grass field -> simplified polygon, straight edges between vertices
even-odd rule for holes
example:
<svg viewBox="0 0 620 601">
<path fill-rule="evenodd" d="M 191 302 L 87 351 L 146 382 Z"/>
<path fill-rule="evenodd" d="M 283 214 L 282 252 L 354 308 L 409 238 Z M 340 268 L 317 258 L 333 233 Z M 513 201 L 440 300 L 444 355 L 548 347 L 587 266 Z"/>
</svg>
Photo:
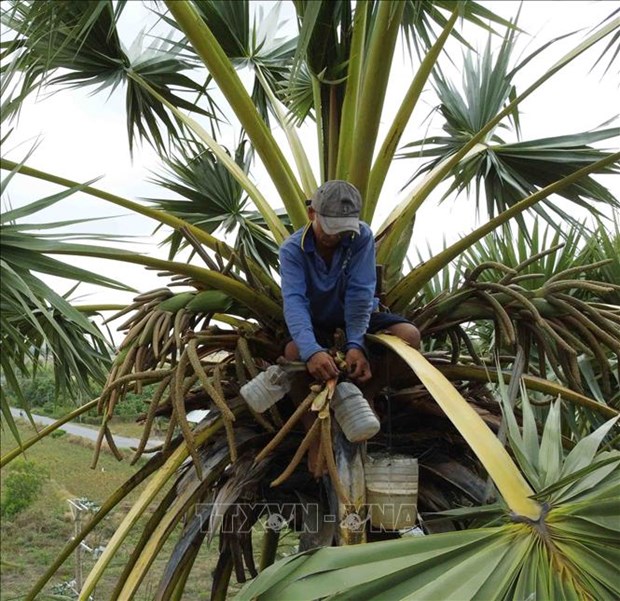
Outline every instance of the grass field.
<svg viewBox="0 0 620 601">
<path fill-rule="evenodd" d="M 96 470 L 90 469 L 92 458 L 92 443 L 66 435 L 58 438 L 47 438 L 26 451 L 26 458 L 51 475 L 44 483 L 42 492 L 34 504 L 12 518 L 3 518 L 0 527 L 2 558 L 0 562 L 0 597 L 2 601 L 23 599 L 30 587 L 44 572 L 73 533 L 74 526 L 68 499 L 84 497 L 99 504 L 136 470 L 127 461 L 119 462 L 108 452 L 102 453 Z M 214 540 L 210 549 L 203 545 L 187 585 L 183 598 L 188 600 L 208 598 L 211 584 L 211 573 L 217 559 L 217 540 Z M 146 517 L 134 529 L 96 590 L 95 600 L 109 599 L 132 548 L 139 538 Z M 141 587 L 135 599 L 142 600 L 152 599 L 164 567 L 176 540 L 178 532 L 173 532 Z M 105 545 L 139 493 L 138 489 L 122 503 L 118 510 L 111 514 L 87 541 L 90 546 Z M 56 574 L 43 594 L 36 599 L 69 599 L 55 595 L 53 587 L 74 578 L 74 556 Z M 2 434 L 1 446 L 2 455 L 16 445 L 11 434 L 5 430 Z M 23 440 L 32 436 L 33 430 L 29 424 L 20 421 L 19 428 Z M 84 552 L 84 576 L 94 564 L 92 556 Z M 12 468 L 10 464 L 3 469 L 3 475 Z M 231 587 L 233 594 L 240 586 Z M 260 548 L 260 541 L 256 541 L 255 548 Z"/>
</svg>

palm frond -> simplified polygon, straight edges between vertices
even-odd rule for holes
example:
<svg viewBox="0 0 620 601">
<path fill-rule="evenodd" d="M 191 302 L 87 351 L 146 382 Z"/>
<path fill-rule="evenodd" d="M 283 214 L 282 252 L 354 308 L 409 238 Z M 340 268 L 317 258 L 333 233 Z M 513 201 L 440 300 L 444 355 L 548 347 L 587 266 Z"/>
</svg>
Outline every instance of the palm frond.
<svg viewBox="0 0 620 601">
<path fill-rule="evenodd" d="M 160 176 L 153 179 L 155 183 L 181 197 L 181 199 L 151 199 L 160 209 L 212 234 L 220 233 L 224 236 L 234 236 L 233 247 L 238 254 L 242 247 L 244 253 L 267 271 L 277 265 L 277 246 L 268 233 L 265 222 L 257 212 L 248 210 L 248 198 L 239 184 L 211 152 L 197 149 L 181 148 L 177 157 L 165 160 L 170 176 Z M 235 161 L 244 172 L 248 173 L 252 155 L 251 147 L 243 139 L 235 151 Z M 177 251 L 188 244 L 181 232 L 176 230 L 163 243 L 170 245 L 170 259 L 174 257 Z M 280 218 L 286 223 L 286 215 Z"/>
<path fill-rule="evenodd" d="M 269 8 L 257 6 L 252 16 L 250 12 L 251 3 L 243 1 L 232 3 L 218 3 L 201 1 L 196 3 L 197 12 L 211 30 L 232 64 L 238 68 L 249 67 L 255 71 L 261 71 L 272 89 L 277 91 L 283 88 L 288 80 L 290 68 L 297 43 L 296 37 L 285 37 L 281 35 L 282 21 L 280 17 L 280 4 L 275 4 Z M 262 118 L 269 124 L 270 101 L 257 75 L 253 82 L 251 96 Z"/>
<path fill-rule="evenodd" d="M 590 48 L 615 31 L 620 25 L 620 19 L 616 19 L 596 31 L 574 49 L 567 53 L 522 93 L 517 95 L 512 95 L 505 107 L 457 150 L 439 162 L 403 201 L 391 213 L 378 232 L 378 236 L 384 237 L 378 250 L 380 261 L 384 264 L 392 249 L 418 208 L 423 204 L 430 194 L 443 179 L 457 171 L 459 164 L 467 165 L 471 158 L 485 151 L 486 147 L 482 142 L 501 122 L 508 115 L 515 115 L 516 107 L 547 81 Z M 581 178 L 600 167 L 604 167 L 618 161 L 618 153 L 610 155 L 609 159 L 596 163 L 593 169 L 582 169 L 577 172 Z M 537 202 L 556 190 L 553 184 L 545 189 L 545 194 L 537 192 L 528 198 L 536 198 Z M 512 211 L 516 206 L 503 212 L 503 217 L 515 218 L 520 211 Z M 569 176 L 563 180 L 565 186 L 573 183 L 578 177 Z"/>
<path fill-rule="evenodd" d="M 182 73 L 195 65 L 182 54 L 182 47 L 172 41 L 162 40 L 150 44 L 143 49 L 144 35 L 140 33 L 129 50 L 124 50 L 116 28 L 126 2 L 111 3 L 88 0 L 84 2 L 12 2 L 2 11 L 3 22 L 16 36 L 7 52 L 15 57 L 7 67 L 9 76 L 20 72 L 23 82 L 17 97 L 11 105 L 42 85 L 68 87 L 97 86 L 97 91 L 107 89 L 113 91 L 121 84 L 126 85 L 127 126 L 130 151 L 133 150 L 136 135 L 163 151 L 166 141 L 161 129 L 176 137 L 178 124 L 166 111 L 164 106 L 128 75 L 133 72 L 146 81 L 174 106 L 212 117 L 213 113 L 178 95 L 172 90 L 181 90 L 201 96 L 207 94 L 204 85 L 196 83 Z"/>
<path fill-rule="evenodd" d="M 2 260 L 1 268 L 4 285 L 2 289 L 3 355 L 6 360 L 3 367 L 9 373 L 21 372 L 27 374 L 36 368 L 38 357 L 36 350 L 46 348 L 53 359 L 57 386 L 71 396 L 86 394 L 91 397 L 91 384 L 105 380 L 105 370 L 110 364 L 109 347 L 101 332 L 84 314 L 73 307 L 67 299 L 53 291 L 36 273 L 62 277 L 71 282 L 78 281 L 123 290 L 131 289 L 111 279 L 52 258 L 48 254 L 73 248 L 97 249 L 87 245 L 74 245 L 64 242 L 68 235 L 61 233 L 41 234 L 39 230 L 52 229 L 87 221 L 83 220 L 41 225 L 33 225 L 17 221 L 50 207 L 68 196 L 81 190 L 81 185 L 2 214 L 1 234 Z M 109 242 L 113 238 L 99 237 Z M 73 237 L 84 238 L 77 233 Z M 20 394 L 17 387 L 15 394 Z"/>
<path fill-rule="evenodd" d="M 609 61 L 604 73 L 606 73 L 613 64 L 615 59 L 620 51 L 620 32 L 617 32 L 608 43 L 599 58 L 593 66 L 593 68 L 605 57 L 611 54 Z M 603 23 L 613 19 L 620 11 L 620 9 L 617 9 L 612 12 L 604 19 Z"/>
<path fill-rule="evenodd" d="M 68 298 L 75 290 L 74 282 L 85 282 L 114 289 L 130 290 L 126 285 L 48 256 L 56 251 L 75 247 L 83 249 L 87 245 L 74 245 L 64 242 L 68 235 L 56 232 L 45 234 L 40 232 L 87 221 L 81 220 L 34 225 L 23 223 L 23 219 L 51 206 L 83 188 L 78 186 L 19 208 L 3 212 L 0 227 L 0 249 L 2 257 L 0 264 L 2 314 L 0 320 L 2 335 L 0 342 L 3 382 L 0 402 L 5 419 L 19 440 L 8 406 L 11 398 L 28 412 L 29 406 L 21 391 L 20 378 L 34 376 L 40 363 L 47 359 L 51 360 L 54 371 L 56 395 L 64 394 L 75 400 L 93 397 L 93 387 L 105 381 L 107 370 L 111 364 L 111 346 L 89 315 L 75 308 Z M 57 294 L 38 274 L 58 276 L 67 280 L 70 288 L 65 295 Z M 85 238 L 77 233 L 67 237 Z M 109 242 L 115 238 L 100 236 Z"/>
<path fill-rule="evenodd" d="M 299 227 L 306 222 L 306 218 L 303 201 L 303 193 L 291 169 L 263 119 L 260 116 L 251 98 L 227 58 L 217 39 L 209 28 L 200 18 L 193 6 L 181 3 L 167 2 L 169 10 L 194 47 L 240 121 L 277 188 L 284 204 L 295 227 Z"/>
<path fill-rule="evenodd" d="M 435 36 L 434 26 L 444 29 L 448 21 L 448 16 L 455 8 L 454 3 L 449 1 L 406 0 L 402 20 L 402 27 L 406 42 L 411 52 L 412 45 L 420 55 L 433 45 Z M 479 3 L 475 2 L 463 2 L 458 8 L 461 18 L 483 29 L 494 33 L 491 24 L 500 25 L 506 28 L 515 28 L 514 24 L 504 19 Z M 469 47 L 467 40 L 461 36 L 457 30 L 451 33 L 462 44 Z"/>
<path fill-rule="evenodd" d="M 471 185 L 475 186 L 477 211 L 483 192 L 488 216 L 492 217 L 512 206 L 520 199 L 568 173 L 610 154 L 592 147 L 592 143 L 610 139 L 617 136 L 620 128 L 608 128 L 564 136 L 513 143 L 504 143 L 497 131 L 488 133 L 484 149 L 474 154 L 463 163 L 443 197 L 444 199 L 456 192 L 470 191 Z M 445 119 L 444 129 L 448 135 L 434 137 L 409 144 L 405 148 L 425 147 L 418 152 L 404 152 L 401 157 L 437 157 L 421 167 L 416 176 L 429 172 L 448 156 L 453 154 L 501 110 L 511 97 L 513 90 L 511 79 L 517 70 L 510 71 L 509 61 L 513 43 L 508 37 L 495 59 L 490 52 L 490 39 L 482 56 L 466 55 L 462 93 L 437 70 L 435 76 L 436 88 L 441 102 L 440 111 Z M 558 194 L 576 204 L 596 213 L 594 201 L 618 208 L 618 201 L 609 190 L 588 176 L 582 181 L 566 187 Z M 565 220 L 572 220 L 571 216 L 554 202 L 546 200 L 533 209 L 551 223 L 556 221 L 546 210 L 558 213 Z M 616 173 L 619 165 L 613 164 L 600 173 Z M 517 125 L 516 113 L 512 122 Z"/>
</svg>

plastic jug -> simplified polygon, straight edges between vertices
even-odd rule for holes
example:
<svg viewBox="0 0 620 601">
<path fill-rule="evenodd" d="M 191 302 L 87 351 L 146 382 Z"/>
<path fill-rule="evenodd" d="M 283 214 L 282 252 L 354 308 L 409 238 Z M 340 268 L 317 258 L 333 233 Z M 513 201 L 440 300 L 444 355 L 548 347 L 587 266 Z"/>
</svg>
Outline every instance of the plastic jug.
<svg viewBox="0 0 620 601">
<path fill-rule="evenodd" d="M 365 461 L 366 494 L 372 526 L 389 530 L 399 530 L 412 528 L 416 524 L 417 514 L 418 476 L 418 463 L 417 458 L 403 455 L 381 455 L 368 455 Z"/>
<path fill-rule="evenodd" d="M 291 384 L 287 374 L 279 365 L 272 365 L 241 387 L 240 392 L 242 397 L 252 409 L 259 413 L 263 413 L 283 397 L 290 389 Z"/>
<path fill-rule="evenodd" d="M 343 382 L 337 385 L 335 393 L 331 403 L 336 419 L 349 442 L 359 442 L 367 440 L 377 434 L 380 428 L 380 422 L 359 389 L 353 384 L 349 382 Z"/>
</svg>

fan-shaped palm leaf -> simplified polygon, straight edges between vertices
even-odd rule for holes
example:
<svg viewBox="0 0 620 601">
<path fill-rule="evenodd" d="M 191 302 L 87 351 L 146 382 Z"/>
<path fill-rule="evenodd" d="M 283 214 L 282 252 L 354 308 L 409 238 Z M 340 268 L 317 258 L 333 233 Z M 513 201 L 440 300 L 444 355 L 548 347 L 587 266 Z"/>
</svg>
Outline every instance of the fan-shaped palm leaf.
<svg viewBox="0 0 620 601">
<path fill-rule="evenodd" d="M 0 274 L 3 284 L 0 293 L 2 308 L 0 322 L 2 333 L 0 359 L 5 380 L 0 391 L 2 411 L 13 432 L 17 435 L 8 406 L 7 387 L 27 411 L 29 406 L 21 393 L 18 376 L 27 377 L 36 373 L 39 362 L 45 354 L 51 358 L 55 375 L 56 393 L 65 393 L 75 399 L 92 396 L 92 386 L 105 382 L 106 372 L 111 363 L 109 344 L 100 331 L 84 313 L 74 308 L 67 298 L 75 289 L 69 290 L 65 296 L 58 294 L 36 274 L 51 275 L 68 279 L 71 286 L 80 281 L 128 291 L 126 286 L 110 279 L 47 256 L 55 250 L 65 250 L 70 247 L 85 248 L 85 245 L 72 245 L 60 240 L 87 237 L 79 234 L 41 233 L 50 230 L 83 223 L 87 220 L 41 224 L 29 224 L 22 221 L 79 191 L 81 187 L 75 187 L 16 209 L 3 212 L 0 227 L 0 245 L 1 251 Z M 115 238 L 100 236 L 109 242 Z M 3 190 L 10 175 L 2 183 Z"/>
<path fill-rule="evenodd" d="M 233 246 L 236 251 L 250 257 L 267 272 L 277 264 L 277 247 L 269 235 L 264 221 L 257 212 L 248 210 L 248 198 L 241 186 L 231 175 L 227 168 L 210 152 L 193 149 L 180 149 L 177 158 L 165 160 L 172 177 L 155 177 L 154 182 L 180 196 L 184 200 L 170 199 L 152 200 L 164 211 L 213 234 L 219 230 L 225 237 L 234 236 L 235 240 Z M 235 161 L 244 172 L 248 173 L 252 155 L 247 141 L 242 141 L 235 152 Z M 170 245 L 170 257 L 188 243 L 178 229 L 163 242 Z M 282 219 L 286 224 L 285 215 Z"/>
<path fill-rule="evenodd" d="M 404 234 L 411 226 L 411 221 L 417 210 L 425 201 L 440 182 L 451 174 L 457 165 L 467 165 L 471 157 L 486 151 L 486 145 L 482 143 L 507 115 L 514 116 L 516 107 L 555 74 L 565 67 L 591 47 L 617 30 L 620 25 L 620 19 L 616 19 L 600 28 L 556 63 L 523 92 L 510 100 L 503 109 L 492 118 L 476 133 L 472 135 L 451 155 L 438 162 L 435 166 L 412 191 L 405 200 L 396 207 L 382 225 L 377 235 L 380 240 L 378 255 L 380 262 L 390 267 L 389 271 L 393 274 L 398 274 L 403 265 L 390 263 L 389 258 L 391 251 L 401 241 Z M 610 160 L 601 160 L 591 165 L 592 169 L 581 169 L 573 175 L 563 179 L 561 188 L 572 184 L 581 177 L 599 169 L 603 169 L 618 162 L 618 153 L 609 155 Z M 535 193 L 528 198 L 540 200 L 556 190 L 553 186 L 544 189 L 548 194 Z M 512 212 L 517 204 L 504 212 L 504 216 L 516 217 Z"/>
<path fill-rule="evenodd" d="M 419 54 L 427 50 L 432 46 L 434 37 L 433 25 L 445 29 L 448 20 L 445 14 L 454 11 L 454 3 L 447 1 L 434 2 L 429 0 L 406 0 L 403 15 L 403 30 L 408 47 L 414 46 Z M 510 28 L 515 27 L 512 23 L 502 18 L 478 2 L 462 2 L 458 9 L 460 15 L 464 20 L 493 32 L 491 24 L 495 24 Z M 467 47 L 469 43 L 455 30 L 452 35 Z"/>
<path fill-rule="evenodd" d="M 240 67 L 248 67 L 256 71 L 260 70 L 273 90 L 280 90 L 288 78 L 291 63 L 297 43 L 296 37 L 281 37 L 280 4 L 275 4 L 270 7 L 259 6 L 251 19 L 250 14 L 250 3 L 246 1 L 217 3 L 203 1 L 196 3 L 197 12 L 212 31 L 233 65 Z M 251 96 L 265 122 L 269 124 L 269 99 L 259 78 L 255 76 Z"/>
<path fill-rule="evenodd" d="M 214 115 L 172 91 L 179 89 L 199 95 L 207 94 L 205 88 L 182 73 L 194 65 L 182 53 L 182 49 L 173 42 L 162 40 L 143 49 L 143 35 L 139 35 L 130 49 L 126 51 L 121 44 L 116 27 L 126 2 L 102 2 L 89 0 L 84 2 L 21 2 L 7 3 L 2 12 L 3 22 L 17 34 L 6 53 L 16 56 L 7 66 L 8 73 L 19 72 L 24 76 L 18 97 L 22 98 L 29 92 L 43 84 L 67 86 L 84 86 L 97 85 L 98 89 L 115 88 L 123 82 L 126 86 L 127 125 L 131 150 L 136 134 L 154 144 L 156 148 L 163 149 L 165 139 L 160 130 L 162 125 L 166 135 L 177 135 L 177 127 L 161 103 L 151 96 L 139 83 L 139 79 L 128 77 L 129 73 L 136 73 L 162 96 L 174 106 L 209 116 Z"/>
<path fill-rule="evenodd" d="M 280 194 L 294 227 L 299 227 L 306 222 L 303 193 L 282 153 L 238 76 L 230 64 L 222 48 L 208 26 L 200 20 L 195 8 L 190 4 L 172 2 L 167 4 L 171 13 L 206 66 L 235 113 L 274 182 Z"/>
<path fill-rule="evenodd" d="M 519 199 L 572 172 L 611 154 L 594 148 L 590 144 L 613 138 L 620 133 L 620 128 L 610 128 L 570 135 L 509 144 L 502 141 L 498 132 L 490 131 L 481 149 L 466 160 L 442 198 L 448 197 L 455 191 L 465 191 L 475 184 L 477 205 L 483 190 L 488 215 L 493 216 L 514 205 Z M 438 69 L 435 74 L 436 88 L 441 102 L 440 110 L 446 121 L 443 127 L 448 136 L 435 137 L 409 144 L 405 148 L 425 146 L 419 153 L 404 152 L 402 157 L 433 156 L 438 157 L 427 163 L 418 171 L 417 175 L 431 171 L 446 157 L 455 153 L 504 107 L 514 92 L 511 77 L 516 74 L 516 70 L 509 72 L 509 61 L 513 43 L 510 37 L 493 60 L 489 41 L 482 56 L 476 57 L 471 53 L 466 56 L 462 92 L 444 78 Z M 577 204 L 593 210 L 592 200 L 618 208 L 618 202 L 605 187 L 589 177 L 560 191 L 560 195 Z M 560 213 L 564 220 L 572 218 L 555 203 L 546 200 L 533 209 L 554 224 L 553 218 L 542 207 Z M 618 164 L 612 164 L 599 173 L 613 173 L 618 171 Z"/>
</svg>

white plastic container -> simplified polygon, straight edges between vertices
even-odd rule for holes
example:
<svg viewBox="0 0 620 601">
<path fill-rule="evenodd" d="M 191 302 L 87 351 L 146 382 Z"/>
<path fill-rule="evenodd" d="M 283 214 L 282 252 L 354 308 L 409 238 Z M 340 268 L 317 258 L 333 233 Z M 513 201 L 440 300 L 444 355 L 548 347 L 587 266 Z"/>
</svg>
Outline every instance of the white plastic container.
<svg viewBox="0 0 620 601">
<path fill-rule="evenodd" d="M 263 413 L 282 398 L 290 390 L 291 384 L 288 376 L 284 370 L 278 365 L 272 365 L 241 387 L 240 392 L 242 397 L 252 409 L 259 413 Z"/>
<path fill-rule="evenodd" d="M 417 516 L 418 477 L 418 463 L 417 458 L 403 455 L 383 455 L 367 455 L 365 462 L 366 497 L 372 526 L 388 530 L 397 530 L 410 529 L 415 525 Z"/>
<path fill-rule="evenodd" d="M 336 419 L 349 442 L 359 442 L 367 440 L 377 434 L 380 428 L 380 422 L 359 389 L 353 384 L 349 382 L 343 382 L 337 385 L 335 393 L 331 403 Z"/>
</svg>

